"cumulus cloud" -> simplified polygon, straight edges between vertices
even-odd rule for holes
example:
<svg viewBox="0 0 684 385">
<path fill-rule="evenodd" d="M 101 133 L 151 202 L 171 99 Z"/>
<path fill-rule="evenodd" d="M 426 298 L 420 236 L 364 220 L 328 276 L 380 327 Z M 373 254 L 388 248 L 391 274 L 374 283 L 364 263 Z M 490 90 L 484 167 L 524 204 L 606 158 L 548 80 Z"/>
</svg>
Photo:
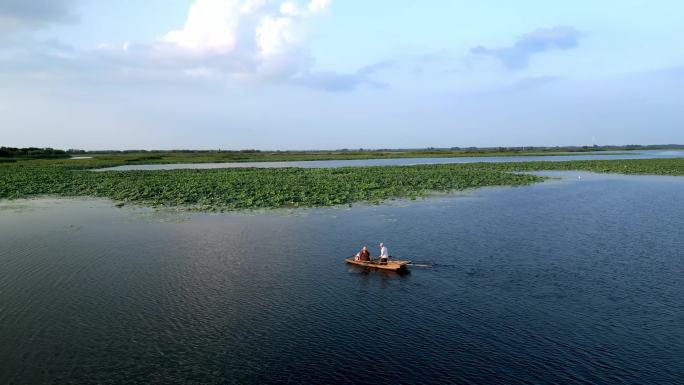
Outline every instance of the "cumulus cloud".
<svg viewBox="0 0 684 385">
<path fill-rule="evenodd" d="M 331 4 L 326 0 L 312 0 L 303 7 L 299 3 L 292 1 L 277 2 L 269 0 L 197 0 L 191 5 L 185 25 L 181 29 L 170 31 L 163 37 L 162 41 L 176 46 L 181 49 L 198 54 L 239 55 L 259 55 L 266 58 L 296 50 L 305 42 L 308 34 L 308 25 L 311 19 L 322 13 Z"/>
<path fill-rule="evenodd" d="M 0 0 L 0 31 L 24 28 L 35 28 L 44 26 L 51 23 L 70 23 L 78 20 L 78 16 L 75 10 L 78 0 Z"/>
<path fill-rule="evenodd" d="M 313 14 L 317 14 L 326 12 L 330 5 L 331 1 L 332 0 L 313 0 L 308 4 L 308 8 L 309 12 Z"/>
<path fill-rule="evenodd" d="M 371 79 L 372 75 L 387 64 L 383 63 L 348 73 L 316 70 L 314 57 L 306 49 L 312 21 L 326 13 L 330 5 L 328 0 L 196 0 L 190 6 L 185 23 L 179 28 L 163 33 L 158 40 L 140 45 L 127 42 L 101 43 L 93 50 L 79 51 L 57 47 L 51 50 L 51 57 L 45 57 L 45 45 L 39 42 L 28 44 L 24 41 L 11 52 L 0 53 L 0 58 L 6 56 L 0 70 L 30 73 L 50 73 L 55 76 L 84 78 L 131 79 L 136 82 L 157 79 L 165 82 L 206 81 L 215 84 L 239 83 L 244 84 L 284 84 L 302 86 L 335 92 L 349 91 L 361 86 L 380 88 L 386 85 Z"/>
<path fill-rule="evenodd" d="M 526 68 L 532 55 L 552 50 L 566 50 L 575 48 L 579 45 L 580 32 L 573 27 L 565 26 L 557 26 L 557 27 L 545 29 L 539 29 L 519 37 L 515 44 L 511 47 L 497 48 L 493 49 L 480 46 L 475 47 L 471 49 L 471 53 L 475 54 L 492 56 L 500 60 L 503 65 L 512 70 Z"/>
<path fill-rule="evenodd" d="M 297 24 L 291 15 L 285 16 L 266 16 L 256 28 L 256 39 L 260 55 L 266 59 L 285 53 L 290 49 L 297 46 L 303 39 L 304 32 L 301 25 Z"/>
<path fill-rule="evenodd" d="M 234 51 L 236 43 L 236 32 L 240 14 L 239 9 L 241 5 L 237 0 L 198 0 L 190 6 L 187 19 L 182 29 L 170 31 L 163 37 L 163 41 L 174 44 L 183 49 L 202 54 L 210 53 L 227 54 Z"/>
<path fill-rule="evenodd" d="M 352 89 L 357 85 L 367 83 L 361 79 L 363 73 L 339 74 L 332 72 L 319 72 L 312 70 L 314 62 L 306 48 L 312 20 L 325 14 L 331 5 L 330 0 L 309 0 L 305 2 L 264 0 L 196 0 L 191 6 L 185 23 L 182 28 L 168 32 L 150 49 L 156 52 L 156 56 L 174 56 L 174 62 L 192 66 L 184 69 L 184 74 L 228 76 L 234 80 L 249 82 L 267 81 L 296 84 L 336 91 Z"/>
<path fill-rule="evenodd" d="M 294 3 L 289 1 L 286 1 L 280 5 L 280 12 L 285 15 L 288 15 L 295 16 L 299 14 L 299 10 L 298 6 Z"/>
</svg>

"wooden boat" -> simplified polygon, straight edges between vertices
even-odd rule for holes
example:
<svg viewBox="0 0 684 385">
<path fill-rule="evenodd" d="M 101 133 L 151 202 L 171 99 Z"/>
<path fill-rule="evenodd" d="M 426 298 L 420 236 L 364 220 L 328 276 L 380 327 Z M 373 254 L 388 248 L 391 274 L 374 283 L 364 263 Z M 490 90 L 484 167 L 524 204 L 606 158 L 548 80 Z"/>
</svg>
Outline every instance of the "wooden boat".
<svg viewBox="0 0 684 385">
<path fill-rule="evenodd" d="M 393 271 L 398 272 L 407 270 L 407 265 L 411 263 L 411 261 L 405 260 L 389 260 L 389 262 L 381 264 L 378 260 L 370 261 L 356 261 L 353 256 L 346 259 L 346 263 L 364 267 L 376 269 Z"/>
</svg>

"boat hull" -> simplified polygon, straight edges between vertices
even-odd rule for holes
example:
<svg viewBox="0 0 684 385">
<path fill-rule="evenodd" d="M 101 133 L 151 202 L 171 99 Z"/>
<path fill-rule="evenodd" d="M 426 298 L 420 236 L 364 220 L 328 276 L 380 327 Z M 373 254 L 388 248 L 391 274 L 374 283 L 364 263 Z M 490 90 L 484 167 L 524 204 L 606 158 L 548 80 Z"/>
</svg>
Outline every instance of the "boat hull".
<svg viewBox="0 0 684 385">
<path fill-rule="evenodd" d="M 407 265 L 412 261 L 398 260 L 391 260 L 384 264 L 380 264 L 377 260 L 373 261 L 356 261 L 353 257 L 345 259 L 346 263 L 358 266 L 375 269 L 381 270 L 394 271 L 407 271 Z"/>
</svg>

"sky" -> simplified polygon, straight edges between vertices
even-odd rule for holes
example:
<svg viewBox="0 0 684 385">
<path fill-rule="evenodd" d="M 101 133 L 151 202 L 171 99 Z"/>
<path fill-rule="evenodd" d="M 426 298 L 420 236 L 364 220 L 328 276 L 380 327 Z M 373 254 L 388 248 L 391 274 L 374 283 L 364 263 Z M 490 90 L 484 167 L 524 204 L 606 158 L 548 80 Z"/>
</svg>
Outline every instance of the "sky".
<svg viewBox="0 0 684 385">
<path fill-rule="evenodd" d="M 88 149 L 242 149 L 283 150 L 302 149 L 539 146 L 684 143 L 684 30 L 682 1 L 606 0 L 602 1 L 480 0 L 373 0 L 117 0 L 0 0 L 0 145 Z"/>
</svg>

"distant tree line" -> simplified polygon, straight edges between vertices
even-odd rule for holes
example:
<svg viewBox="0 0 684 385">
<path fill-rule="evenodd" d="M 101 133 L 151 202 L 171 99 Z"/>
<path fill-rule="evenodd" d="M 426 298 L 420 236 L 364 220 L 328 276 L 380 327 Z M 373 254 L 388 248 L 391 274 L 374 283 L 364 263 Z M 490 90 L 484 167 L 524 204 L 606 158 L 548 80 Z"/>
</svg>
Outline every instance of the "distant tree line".
<svg viewBox="0 0 684 385">
<path fill-rule="evenodd" d="M 640 150 L 659 149 L 683 149 L 684 145 L 674 144 L 664 144 L 662 145 L 606 145 L 600 146 L 596 145 L 588 146 L 528 146 L 506 147 L 446 147 L 369 149 L 365 148 L 351 149 L 345 148 L 334 150 L 284 150 L 264 151 L 256 149 L 228 150 L 217 149 L 213 150 L 191 150 L 187 149 L 165 150 L 107 150 L 89 151 L 78 149 L 63 150 L 50 148 L 40 148 L 32 147 L 26 148 L 0 147 L 0 158 L 10 162 L 9 158 L 28 159 L 51 158 L 67 158 L 73 155 L 96 154 L 109 154 L 113 155 L 120 154 L 148 154 L 152 157 L 159 154 L 251 154 L 300 154 L 323 153 L 329 154 L 340 153 L 371 153 L 396 152 L 437 153 L 444 152 L 473 153 L 532 152 L 577 152 L 600 151 Z"/>
<path fill-rule="evenodd" d="M 426 151 L 433 151 L 446 150 L 466 152 L 519 152 L 523 151 L 532 152 L 578 152 L 601 151 L 616 151 L 639 150 L 677 149 L 683 149 L 684 145 L 674 144 L 666 144 L 662 145 L 617 145 L 565 146 L 528 146 L 506 147 L 466 147 L 436 148 L 431 147 L 421 150 Z"/>
<path fill-rule="evenodd" d="M 0 158 L 65 158 L 70 157 L 70 153 L 67 151 L 50 148 L 38 148 L 32 147 L 26 148 L 0 147 Z"/>
<path fill-rule="evenodd" d="M 80 151 L 84 151 L 81 153 L 98 154 L 129 154 L 152 153 L 170 153 L 193 154 L 200 153 L 198 154 L 207 153 L 261 153 L 261 150 L 254 149 L 232 150 L 223 150 L 219 149 L 215 150 L 192 150 L 186 149 L 164 150 L 153 150 L 134 149 L 130 150 L 103 150 L 89 151 L 77 150 Z"/>
</svg>

